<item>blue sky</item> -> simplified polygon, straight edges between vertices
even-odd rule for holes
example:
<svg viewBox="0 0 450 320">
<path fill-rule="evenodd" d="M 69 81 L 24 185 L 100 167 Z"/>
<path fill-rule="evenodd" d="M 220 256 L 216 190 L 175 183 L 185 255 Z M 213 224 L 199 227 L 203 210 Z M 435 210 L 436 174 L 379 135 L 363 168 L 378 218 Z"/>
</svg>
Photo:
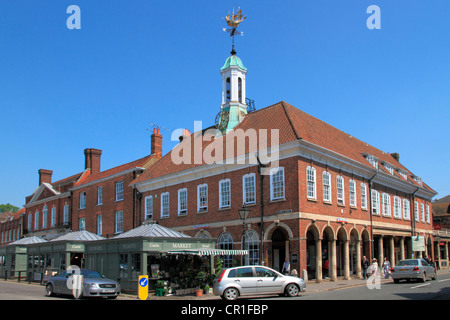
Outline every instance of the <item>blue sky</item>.
<svg viewBox="0 0 450 320">
<path fill-rule="evenodd" d="M 10 203 L 20 207 L 38 185 L 38 168 L 53 170 L 53 181 L 59 180 L 84 170 L 84 148 L 102 148 L 102 171 L 140 158 L 150 153 L 150 136 L 153 122 L 162 127 L 164 154 L 176 144 L 170 140 L 171 130 L 179 128 L 193 129 L 195 119 L 203 121 L 205 127 L 213 124 L 221 102 L 221 79 L 219 71 L 231 50 L 231 40 L 222 30 L 226 25 L 223 18 L 234 7 L 241 7 L 248 18 L 241 26 L 244 36 L 236 39 L 237 52 L 247 68 L 247 96 L 255 101 L 259 109 L 283 100 L 316 117 L 386 152 L 398 152 L 402 163 L 439 193 L 437 199 L 450 193 L 450 174 L 448 168 L 450 156 L 448 122 L 450 118 L 450 24 L 448 20 L 450 1 L 426 0 L 349 0 L 285 1 L 251 0 L 234 1 L 188 0 L 179 1 L 117 0 L 6 0 L 0 2 L 0 108 L 2 121 L 0 167 L 0 203 Z M 366 25 L 368 6 L 375 4 L 381 8 L 381 30 L 369 30 Z M 81 30 L 70 30 L 66 27 L 67 9 L 72 4 L 81 8 Z"/>
</svg>

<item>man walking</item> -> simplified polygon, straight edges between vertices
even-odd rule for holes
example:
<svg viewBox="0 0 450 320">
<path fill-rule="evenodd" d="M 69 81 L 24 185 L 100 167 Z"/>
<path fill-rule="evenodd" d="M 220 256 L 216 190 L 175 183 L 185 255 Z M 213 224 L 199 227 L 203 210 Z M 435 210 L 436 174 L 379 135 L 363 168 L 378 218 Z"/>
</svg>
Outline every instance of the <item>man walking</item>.
<svg viewBox="0 0 450 320">
<path fill-rule="evenodd" d="M 368 279 L 367 271 L 370 265 L 369 260 L 365 257 L 367 256 L 363 256 L 363 259 L 361 263 L 363 274 L 363 278 L 364 280 Z"/>
</svg>

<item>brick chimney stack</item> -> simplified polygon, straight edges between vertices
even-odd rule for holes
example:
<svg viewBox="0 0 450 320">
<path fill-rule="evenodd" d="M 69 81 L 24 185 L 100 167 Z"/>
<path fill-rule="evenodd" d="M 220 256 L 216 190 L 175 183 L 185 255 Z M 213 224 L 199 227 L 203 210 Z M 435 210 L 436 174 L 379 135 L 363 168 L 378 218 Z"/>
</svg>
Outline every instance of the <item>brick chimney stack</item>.
<svg viewBox="0 0 450 320">
<path fill-rule="evenodd" d="M 398 162 L 399 162 L 399 153 L 390 153 L 391 156 Z"/>
<path fill-rule="evenodd" d="M 151 154 L 154 155 L 155 155 L 160 158 L 162 157 L 162 136 L 160 133 L 160 129 L 158 129 L 154 128 L 154 131 L 152 135 L 151 136 Z"/>
<path fill-rule="evenodd" d="M 100 172 L 101 157 L 102 151 L 102 150 L 90 148 L 88 148 L 84 150 L 85 158 L 85 169 L 91 169 L 91 174 L 95 174 Z"/>
<path fill-rule="evenodd" d="M 53 172 L 52 170 L 40 169 L 38 170 L 39 178 L 39 186 L 43 183 L 47 183 L 51 184 L 52 176 Z"/>
</svg>

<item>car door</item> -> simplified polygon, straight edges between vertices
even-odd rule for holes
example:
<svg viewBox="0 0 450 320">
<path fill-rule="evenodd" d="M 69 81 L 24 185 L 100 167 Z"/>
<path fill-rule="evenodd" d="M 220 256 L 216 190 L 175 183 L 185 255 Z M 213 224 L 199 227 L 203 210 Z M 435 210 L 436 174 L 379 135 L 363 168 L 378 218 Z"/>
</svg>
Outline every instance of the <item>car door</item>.
<svg viewBox="0 0 450 320">
<path fill-rule="evenodd" d="M 248 295 L 255 294 L 258 292 L 257 288 L 256 277 L 254 276 L 253 267 L 244 267 L 235 269 L 235 272 L 228 277 L 236 286 L 240 288 L 240 295 Z"/>
<path fill-rule="evenodd" d="M 282 292 L 282 288 L 285 281 L 284 277 L 280 274 L 268 268 L 264 267 L 255 267 L 257 286 L 258 284 L 258 293 L 266 294 L 269 293 L 278 293 Z"/>
</svg>

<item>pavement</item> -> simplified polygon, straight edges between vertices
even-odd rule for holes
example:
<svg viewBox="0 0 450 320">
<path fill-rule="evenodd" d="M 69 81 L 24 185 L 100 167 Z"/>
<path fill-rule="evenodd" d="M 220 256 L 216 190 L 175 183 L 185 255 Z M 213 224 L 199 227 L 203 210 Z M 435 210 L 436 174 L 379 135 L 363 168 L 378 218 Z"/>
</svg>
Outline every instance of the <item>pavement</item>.
<svg viewBox="0 0 450 320">
<path fill-rule="evenodd" d="M 315 280 L 307 281 L 306 292 L 322 292 L 334 290 L 340 290 L 340 289 L 364 286 L 367 284 L 367 280 L 360 279 L 354 278 L 347 280 L 340 277 L 335 281 L 331 281 L 330 279 L 323 279 L 319 284 Z M 155 296 L 154 293 L 149 293 L 148 300 L 219 300 L 220 297 L 210 294 L 204 294 L 200 297 L 196 297 L 195 295 L 171 296 L 162 296 L 164 297 Z M 439 275 L 450 274 L 449 268 L 444 270 L 438 270 L 437 274 L 439 279 Z M 380 280 L 380 284 L 386 283 L 393 282 L 392 278 L 386 279 L 382 277 Z M 133 296 L 137 299 L 137 295 L 126 295 L 132 298 Z"/>
<path fill-rule="evenodd" d="M 321 292 L 344 289 L 349 288 L 363 286 L 367 285 L 367 280 L 354 278 L 347 280 L 340 277 L 335 281 L 331 281 L 330 279 L 325 279 L 318 283 L 315 280 L 307 281 L 306 292 Z M 174 295 L 164 296 L 156 296 L 154 292 L 150 292 L 147 300 L 160 300 L 164 301 L 171 300 L 221 300 L 221 298 L 212 294 L 202 294 L 202 296 L 198 297 L 193 294 L 178 296 Z M 139 299 L 137 294 L 124 293 L 120 295 L 119 299 Z M 437 271 L 438 279 L 441 276 L 450 274 L 450 269 L 445 269 Z M 380 280 L 381 284 L 392 282 L 394 280 L 381 278 Z M 39 286 L 39 283 L 30 283 L 23 281 L 19 284 L 34 285 Z M 17 280 L 10 280 L 9 278 L 8 282 L 13 282 L 17 283 Z"/>
</svg>

